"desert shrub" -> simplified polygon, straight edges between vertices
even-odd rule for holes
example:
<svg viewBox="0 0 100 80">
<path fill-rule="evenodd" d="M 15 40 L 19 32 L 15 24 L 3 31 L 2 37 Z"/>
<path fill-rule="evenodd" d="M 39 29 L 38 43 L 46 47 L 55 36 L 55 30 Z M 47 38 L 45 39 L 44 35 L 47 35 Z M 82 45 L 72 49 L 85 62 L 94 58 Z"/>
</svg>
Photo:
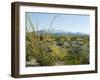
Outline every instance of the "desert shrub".
<svg viewBox="0 0 100 80">
<path fill-rule="evenodd" d="M 62 59 L 65 55 L 65 49 L 60 47 L 56 45 L 52 45 L 48 47 L 51 49 L 51 55 L 57 60 L 62 60 Z"/>
<path fill-rule="evenodd" d="M 54 57 L 49 54 L 47 54 L 43 55 L 43 56 L 40 60 L 36 61 L 40 64 L 38 65 L 45 66 L 50 66 L 55 65 L 55 61 L 56 62 L 54 58 Z"/>
<path fill-rule="evenodd" d="M 79 42 L 72 41 L 71 45 L 68 49 L 68 53 L 66 55 L 63 59 L 63 60 L 66 65 L 70 64 L 74 65 L 77 64 L 88 64 L 89 62 L 89 50 L 88 46 L 87 46 L 83 44 L 80 46 L 81 43 Z"/>
<path fill-rule="evenodd" d="M 89 64 L 89 58 L 83 56 L 81 60 L 81 64 Z"/>
<path fill-rule="evenodd" d="M 56 15 L 51 22 L 51 23 L 48 30 L 46 32 L 44 31 L 45 32 L 40 32 L 38 29 L 38 25 L 36 25 L 32 24 L 31 20 L 28 15 L 27 17 L 26 15 L 27 20 L 26 23 L 27 21 L 26 30 L 26 61 L 30 61 L 32 59 L 30 58 L 35 58 L 36 60 L 39 64 L 39 66 L 49 66 L 56 65 L 57 62 L 62 62 L 66 65 L 71 64 L 71 65 L 80 64 L 85 64 L 89 63 L 89 36 L 84 36 L 68 35 L 59 35 L 61 36 L 53 34 L 52 35 L 49 31 L 52 29 L 52 25 L 56 17 Z"/>
<path fill-rule="evenodd" d="M 80 60 L 78 59 L 74 56 L 65 56 L 63 59 L 64 64 L 67 65 L 71 65 L 80 64 Z"/>
<path fill-rule="evenodd" d="M 84 47 L 82 53 L 80 57 L 81 64 L 89 64 L 89 51 L 87 47 L 85 45 Z"/>
<path fill-rule="evenodd" d="M 26 57 L 26 61 L 30 61 L 32 57 L 32 51 L 29 47 L 29 43 L 30 42 L 26 41 L 26 53 L 27 53 Z"/>
<path fill-rule="evenodd" d="M 72 45 L 68 48 L 68 52 L 67 52 L 65 57 L 63 59 L 65 65 L 72 64 L 70 65 L 80 64 L 81 63 L 80 58 L 80 57 L 82 53 L 81 54 L 82 50 L 81 47 L 76 43 L 74 43 L 74 41 L 70 44 Z"/>
</svg>

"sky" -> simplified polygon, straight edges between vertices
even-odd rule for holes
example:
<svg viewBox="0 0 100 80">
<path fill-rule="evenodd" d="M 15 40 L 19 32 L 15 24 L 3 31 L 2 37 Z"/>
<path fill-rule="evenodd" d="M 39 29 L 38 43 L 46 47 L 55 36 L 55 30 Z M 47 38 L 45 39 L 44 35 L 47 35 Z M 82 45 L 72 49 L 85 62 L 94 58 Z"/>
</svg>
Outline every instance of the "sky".
<svg viewBox="0 0 100 80">
<path fill-rule="evenodd" d="M 51 30 L 54 29 L 52 30 L 57 30 L 67 32 L 79 32 L 89 34 L 90 30 L 89 32 L 90 28 L 90 20 L 89 15 L 83 15 L 69 14 L 60 14 L 56 13 L 58 14 L 52 13 L 38 13 L 30 12 L 26 12 L 27 16 L 28 14 L 34 26 L 37 26 L 38 24 L 38 29 L 41 30 L 48 30 L 50 27 L 51 23 L 52 23 L 52 27 Z M 53 24 L 52 22 L 53 21 Z"/>
</svg>

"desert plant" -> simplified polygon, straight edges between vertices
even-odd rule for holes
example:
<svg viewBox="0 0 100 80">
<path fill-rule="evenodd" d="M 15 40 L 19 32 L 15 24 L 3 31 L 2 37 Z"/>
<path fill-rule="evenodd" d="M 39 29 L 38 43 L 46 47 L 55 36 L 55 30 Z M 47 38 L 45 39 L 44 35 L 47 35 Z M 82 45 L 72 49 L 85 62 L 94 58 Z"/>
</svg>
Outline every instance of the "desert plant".
<svg viewBox="0 0 100 80">
<path fill-rule="evenodd" d="M 37 30 L 35 31 L 35 27 L 32 22 L 30 17 L 28 17 L 30 16 L 26 14 L 26 60 L 29 60 L 29 56 L 28 55 L 34 56 L 32 57 L 35 58 L 37 62 L 39 62 L 40 65 L 43 65 L 41 64 L 46 65 L 50 65 L 54 64 L 54 60 L 53 60 L 52 56 L 46 54 L 48 54 L 46 51 L 46 47 L 45 42 L 46 44 L 46 39 L 52 35 L 50 35 L 48 33 L 52 27 L 53 23 L 56 18 L 56 15 L 51 22 L 50 26 L 48 30 L 48 32 L 45 32 L 41 34 L 39 33 L 38 28 L 38 26 L 36 26 L 37 28 L 36 27 Z M 47 61 L 44 61 L 45 60 Z"/>
<path fill-rule="evenodd" d="M 34 58 L 37 63 L 41 66 L 49 66 L 62 64 L 64 63 L 65 65 L 69 65 L 69 64 L 73 65 L 78 64 L 88 64 L 89 62 L 89 36 L 82 36 L 70 35 L 72 36 L 68 35 L 67 36 L 65 35 L 57 35 L 50 33 L 51 28 L 52 29 L 54 21 L 55 21 L 58 16 L 54 16 L 54 17 L 50 23 L 48 30 L 43 32 L 39 32 L 38 28 L 39 26 L 38 24 L 36 25 L 33 24 L 29 15 L 27 13 L 26 18 L 26 61 L 30 61 L 30 58 Z"/>
<path fill-rule="evenodd" d="M 51 54 L 44 53 L 43 57 L 36 62 L 39 62 L 39 65 L 44 66 L 50 66 L 55 65 L 55 61 L 56 62 L 54 58 Z"/>
</svg>

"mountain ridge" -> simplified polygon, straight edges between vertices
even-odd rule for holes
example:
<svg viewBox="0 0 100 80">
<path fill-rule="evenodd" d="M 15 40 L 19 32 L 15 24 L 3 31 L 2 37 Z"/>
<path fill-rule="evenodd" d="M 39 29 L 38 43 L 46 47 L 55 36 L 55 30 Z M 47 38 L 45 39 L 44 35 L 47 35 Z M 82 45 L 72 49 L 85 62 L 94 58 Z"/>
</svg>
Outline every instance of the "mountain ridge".
<svg viewBox="0 0 100 80">
<path fill-rule="evenodd" d="M 45 30 L 40 30 L 36 32 L 43 33 L 49 33 L 59 35 L 89 35 L 89 34 L 78 32 L 71 32 L 67 31 L 67 32 L 60 30 L 49 30 L 51 31 Z"/>
</svg>

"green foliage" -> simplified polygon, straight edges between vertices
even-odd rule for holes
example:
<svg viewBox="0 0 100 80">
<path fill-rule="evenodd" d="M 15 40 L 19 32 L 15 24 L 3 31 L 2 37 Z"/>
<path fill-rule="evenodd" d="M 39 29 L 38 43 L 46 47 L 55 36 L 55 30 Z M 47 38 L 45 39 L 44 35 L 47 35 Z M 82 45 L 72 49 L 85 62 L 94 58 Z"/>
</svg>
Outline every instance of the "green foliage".
<svg viewBox="0 0 100 80">
<path fill-rule="evenodd" d="M 65 56 L 63 59 L 65 65 L 73 65 L 80 64 L 80 61 L 74 56 Z"/>
<path fill-rule="evenodd" d="M 63 60 L 65 64 L 69 65 L 68 64 L 74 65 L 77 64 L 88 64 L 89 62 L 89 54 L 88 50 L 89 48 L 80 42 L 73 42 L 69 44 L 72 46 L 69 47 L 67 55 L 65 56 Z M 80 45 L 81 45 L 81 46 L 80 47 Z"/>
<path fill-rule="evenodd" d="M 45 66 L 50 66 L 55 65 L 55 61 L 56 62 L 54 58 L 54 57 L 49 54 L 47 54 L 43 55 L 43 57 L 38 61 L 36 61 L 40 64 L 38 65 Z"/>
<path fill-rule="evenodd" d="M 39 26 L 34 26 L 32 23 L 29 17 L 29 16 L 26 15 L 27 20 L 26 21 L 26 25 L 27 23 L 26 28 L 26 61 L 31 61 L 32 58 L 34 58 L 39 65 L 40 66 L 51 66 L 56 65 L 57 62 L 58 66 L 61 62 L 61 65 L 70 65 L 85 64 L 89 64 L 89 36 L 87 35 L 77 36 L 79 35 L 70 35 L 72 36 L 68 35 L 56 35 L 49 33 L 50 29 L 52 28 L 53 22 L 54 21 L 56 17 L 54 17 L 54 19 L 52 21 L 48 30 L 48 32 L 40 33 L 38 31 L 38 27 Z M 37 31 L 35 31 L 35 27 L 36 27 Z"/>
</svg>

